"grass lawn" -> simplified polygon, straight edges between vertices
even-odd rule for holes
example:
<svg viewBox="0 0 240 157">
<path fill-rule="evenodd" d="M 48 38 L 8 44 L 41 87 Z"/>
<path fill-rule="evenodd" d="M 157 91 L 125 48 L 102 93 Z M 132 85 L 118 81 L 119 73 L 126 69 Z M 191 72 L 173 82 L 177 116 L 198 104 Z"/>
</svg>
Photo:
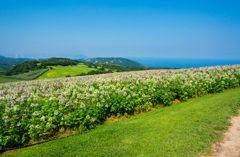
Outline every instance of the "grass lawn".
<svg viewBox="0 0 240 157">
<path fill-rule="evenodd" d="M 51 66 L 53 69 L 50 70 L 39 77 L 36 79 L 46 79 L 51 78 L 66 77 L 68 75 L 72 76 L 76 76 L 77 74 L 86 73 L 92 70 L 97 70 L 94 68 L 87 68 L 89 67 L 85 65 L 80 63 L 79 65 L 75 66 Z"/>
<path fill-rule="evenodd" d="M 56 140 L 30 147 L 21 149 L 9 156 L 37 156 L 41 157 L 46 156 L 167 156 L 171 157 L 176 156 L 188 156 L 211 155 L 211 145 L 217 141 L 221 140 L 222 136 L 221 131 L 226 129 L 229 124 L 228 119 L 229 121 L 231 115 L 236 115 L 239 108 L 240 110 L 240 88 L 236 88 L 217 94 L 207 95 L 189 100 L 186 102 L 163 108 L 137 116 L 127 120 L 124 120 L 110 124 L 109 122 L 95 129 L 90 130 L 85 133 Z"/>
<path fill-rule="evenodd" d="M 22 80 L 12 78 L 8 78 L 6 77 L 0 76 L 0 83 L 14 82 L 20 81 Z"/>
</svg>

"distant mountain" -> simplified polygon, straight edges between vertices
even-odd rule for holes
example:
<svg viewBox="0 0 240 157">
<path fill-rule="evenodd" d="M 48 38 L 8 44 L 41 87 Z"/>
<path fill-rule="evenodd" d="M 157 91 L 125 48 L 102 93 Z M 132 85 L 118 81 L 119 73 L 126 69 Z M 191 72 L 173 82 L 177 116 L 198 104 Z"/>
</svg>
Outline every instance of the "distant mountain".
<svg viewBox="0 0 240 157">
<path fill-rule="evenodd" d="M 2 56 L 0 56 L 0 71 L 4 71 L 14 67 L 15 65 L 20 64 L 26 61 L 30 61 L 32 59 L 26 58 L 10 58 Z"/>
<path fill-rule="evenodd" d="M 111 57 L 113 58 L 89 58 L 81 59 L 79 60 L 84 61 L 88 63 L 92 63 L 94 64 L 98 63 L 113 64 L 124 66 L 142 66 L 141 64 L 135 61 L 129 59 L 123 58 L 115 58 Z"/>
</svg>

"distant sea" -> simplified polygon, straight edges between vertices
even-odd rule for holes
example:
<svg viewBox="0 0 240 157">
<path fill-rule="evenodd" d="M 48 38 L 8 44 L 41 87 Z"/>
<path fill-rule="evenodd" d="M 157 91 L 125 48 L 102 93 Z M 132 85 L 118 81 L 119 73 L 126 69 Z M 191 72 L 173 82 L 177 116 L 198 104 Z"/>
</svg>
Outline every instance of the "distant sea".
<svg viewBox="0 0 240 157">
<path fill-rule="evenodd" d="M 199 67 L 203 67 L 227 65 L 240 64 L 240 59 L 195 59 L 171 58 L 129 58 L 136 61 L 143 65 L 143 66 L 158 67 L 178 68 L 184 68 Z"/>
</svg>

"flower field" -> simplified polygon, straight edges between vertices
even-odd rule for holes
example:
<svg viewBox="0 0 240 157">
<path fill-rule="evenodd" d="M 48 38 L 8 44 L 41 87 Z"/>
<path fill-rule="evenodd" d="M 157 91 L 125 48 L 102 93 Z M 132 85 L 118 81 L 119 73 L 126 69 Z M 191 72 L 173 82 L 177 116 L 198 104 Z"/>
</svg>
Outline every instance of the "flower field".
<svg viewBox="0 0 240 157">
<path fill-rule="evenodd" d="M 81 130 L 94 128 L 98 124 L 103 123 L 107 117 L 114 115 L 119 116 L 123 115 L 128 116 L 134 113 L 143 111 L 160 104 L 166 105 L 170 105 L 173 100 L 177 99 L 183 101 L 196 95 L 203 95 L 209 93 L 221 92 L 225 89 L 231 88 L 239 86 L 240 80 L 240 65 L 235 65 L 231 66 L 220 66 L 204 68 L 197 68 L 177 70 L 155 70 L 113 74 L 66 78 L 46 80 L 38 80 L 34 81 L 0 84 L 0 148 L 11 147 L 26 143 L 30 140 L 35 140 L 40 138 L 46 136 L 69 129 Z"/>
</svg>

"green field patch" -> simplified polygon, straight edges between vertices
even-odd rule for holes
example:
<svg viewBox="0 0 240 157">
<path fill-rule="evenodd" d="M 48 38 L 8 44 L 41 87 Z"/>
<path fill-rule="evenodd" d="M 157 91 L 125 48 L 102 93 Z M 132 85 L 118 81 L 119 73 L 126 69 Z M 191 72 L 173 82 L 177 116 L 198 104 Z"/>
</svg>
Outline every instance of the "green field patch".
<svg viewBox="0 0 240 157">
<path fill-rule="evenodd" d="M 83 73 L 88 73 L 89 71 L 96 70 L 95 68 L 90 68 L 86 65 L 80 63 L 79 65 L 75 66 L 50 66 L 53 68 L 36 79 L 47 79 L 52 78 L 65 77 L 69 75 L 71 76 L 75 76 L 80 74 Z"/>
</svg>

